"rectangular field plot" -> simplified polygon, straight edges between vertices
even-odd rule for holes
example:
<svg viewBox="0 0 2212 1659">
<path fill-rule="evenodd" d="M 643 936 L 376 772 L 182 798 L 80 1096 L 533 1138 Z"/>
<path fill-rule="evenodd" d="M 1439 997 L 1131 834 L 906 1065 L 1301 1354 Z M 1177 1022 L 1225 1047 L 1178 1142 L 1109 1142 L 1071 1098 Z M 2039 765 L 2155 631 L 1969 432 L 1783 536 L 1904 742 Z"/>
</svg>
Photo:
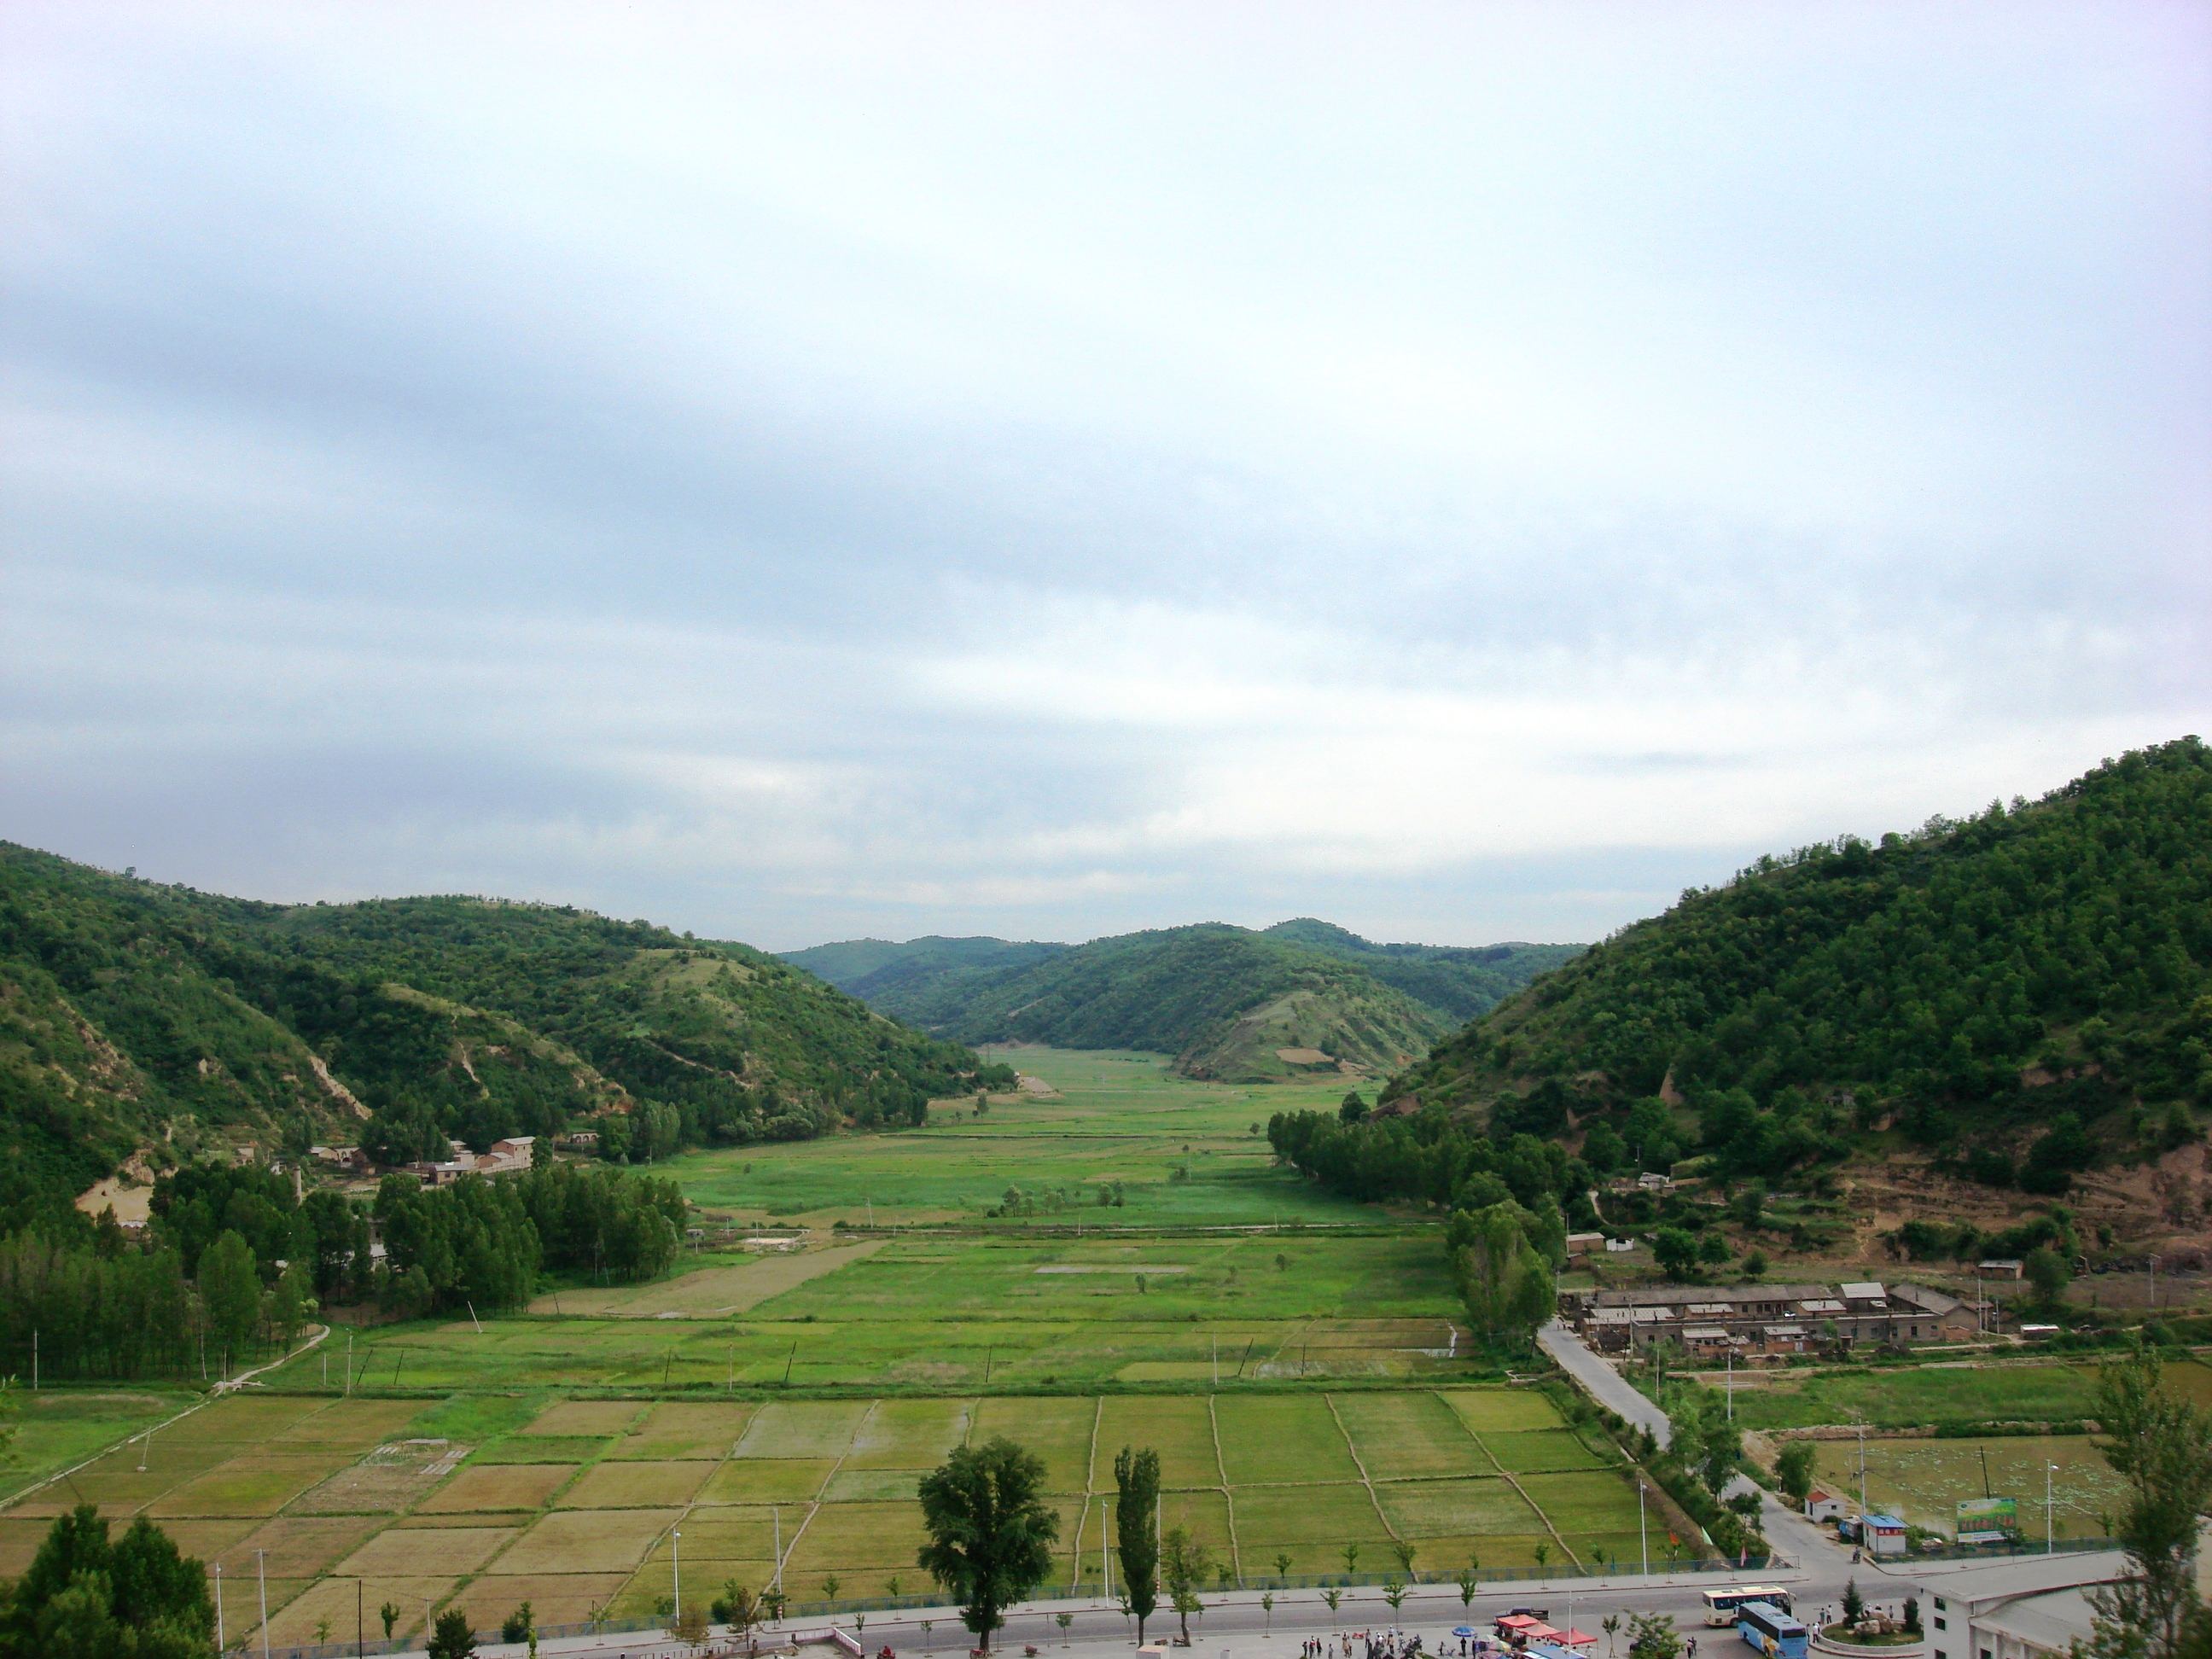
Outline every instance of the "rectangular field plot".
<svg viewBox="0 0 2212 1659">
<path fill-rule="evenodd" d="M 567 1572 L 630 1572 L 641 1559 L 656 1538 L 681 1517 L 682 1510 L 560 1510 L 545 1516 L 509 1548 L 499 1564 L 507 1571 L 531 1574 Z"/>
<path fill-rule="evenodd" d="M 611 1509 L 678 1506 L 688 1504 L 720 1465 L 705 1462 L 608 1462 L 586 1470 L 558 1501 L 562 1509 Z"/>
<path fill-rule="evenodd" d="M 832 1476 L 821 1495 L 823 1501 L 832 1503 L 857 1502 L 917 1502 L 919 1482 L 928 1470 L 856 1468 L 848 1466 Z"/>
<path fill-rule="evenodd" d="M 422 1410 L 420 1401 L 407 1400 L 339 1399 L 296 1419 L 270 1440 L 273 1449 L 280 1450 L 323 1449 L 365 1450 L 402 1436 Z"/>
<path fill-rule="evenodd" d="M 298 1498 L 291 1507 L 295 1512 L 389 1515 L 406 1510 L 449 1475 L 468 1448 L 448 1441 L 423 1439 L 392 1442 L 374 1446 L 355 1463 L 340 1469 Z"/>
<path fill-rule="evenodd" d="M 927 1469 L 934 1467 L 966 1437 L 971 1402 L 958 1400 L 893 1399 L 880 1401 L 857 1430 L 846 1460 L 847 1469 Z"/>
<path fill-rule="evenodd" d="M 596 1461 L 618 1443 L 606 1438 L 516 1435 L 477 1450 L 471 1460 L 475 1465 L 544 1462 L 571 1466 Z"/>
<path fill-rule="evenodd" d="M 495 1635 L 501 1621 L 526 1601 L 531 1604 L 533 1619 L 541 1625 L 585 1623 L 595 1607 L 612 1607 L 623 1589 L 627 1574 L 577 1572 L 536 1575 L 495 1573 L 477 1577 L 451 1604 L 465 1612 L 477 1628 Z"/>
<path fill-rule="evenodd" d="M 1093 1490 L 1112 1490 L 1114 1457 L 1123 1446 L 1155 1449 L 1159 1453 L 1164 1487 L 1218 1487 L 1223 1483 L 1206 1398 L 1192 1396 L 1109 1396 L 1103 1401 L 1091 1484 Z"/>
<path fill-rule="evenodd" d="M 1297 1395 L 1217 1396 L 1212 1402 L 1224 1472 L 1232 1488 L 1258 1483 L 1357 1481 L 1360 1474 L 1326 1399 Z"/>
<path fill-rule="evenodd" d="M 1439 1389 L 1437 1396 L 1459 1414 L 1468 1427 L 1479 1435 L 1562 1428 L 1565 1421 L 1549 1400 L 1534 1390 L 1524 1389 L 1491 1388 Z"/>
<path fill-rule="evenodd" d="M 344 1465 L 343 1455 L 283 1455 L 263 1452 L 240 1455 L 180 1485 L 148 1507 L 152 1516 L 263 1516 L 270 1515 Z"/>
<path fill-rule="evenodd" d="M 755 1407 L 745 1403 L 717 1403 L 665 1402 L 653 1407 L 641 1425 L 618 1443 L 609 1455 L 614 1459 L 650 1461 L 705 1459 L 717 1462 L 729 1455 L 754 1414 Z"/>
<path fill-rule="evenodd" d="M 774 1557 L 778 1535 L 775 1516 L 769 1508 L 733 1507 L 697 1508 L 687 1514 L 681 1526 L 683 1559 L 687 1565 L 696 1559 L 702 1562 L 730 1560 L 769 1560 Z M 805 1513 L 802 1510 L 786 1510 L 781 1517 L 781 1540 L 787 1545 L 797 1531 Z M 656 1545 L 656 1554 L 666 1546 Z M 756 1581 L 751 1588 L 763 1587 Z"/>
<path fill-rule="evenodd" d="M 1264 1488 L 1237 1492 L 1234 1508 L 1237 1537 L 1246 1572 L 1273 1571 L 1272 1559 L 1279 1551 L 1291 1555 L 1293 1575 L 1342 1571 L 1341 1547 L 1358 1542 L 1365 1564 L 1372 1569 L 1389 1565 L 1388 1534 L 1365 1487 L 1352 1482 L 1323 1486 Z"/>
<path fill-rule="evenodd" d="M 272 1592 L 269 1631 L 273 1647 L 314 1644 L 319 1622 L 327 1619 L 334 1638 L 351 1639 L 356 1632 L 356 1608 L 365 1613 L 361 1632 L 370 1641 L 380 1638 L 383 1630 L 377 1609 L 387 1600 L 404 1610 L 394 1626 L 394 1636 L 404 1637 L 421 1629 L 425 1607 L 448 1594 L 456 1581 L 448 1576 L 398 1578 L 371 1578 L 362 1583 L 358 1593 L 353 1578 L 326 1578 L 309 1585 L 279 1607 Z M 256 1587 L 252 1579 L 234 1581 L 227 1573 L 223 1586 L 227 1629 L 234 1642 L 241 1630 L 258 1632 Z M 258 1635 L 247 1649 L 258 1653 Z"/>
<path fill-rule="evenodd" d="M 1105 1545 L 1113 1559 L 1115 1582 L 1118 1587 L 1121 1578 L 1119 1549 L 1109 1529 L 1118 1511 L 1106 1498 L 1092 1498 L 1085 1512 L 1078 1516 L 1072 1503 L 1060 1511 L 1061 1534 L 1055 1547 L 1060 1561 L 1067 1562 L 1073 1553 L 1080 1528 L 1079 1583 L 1086 1587 L 1099 1583 L 1101 1544 Z M 1168 1529 L 1182 1525 L 1219 1561 L 1230 1559 L 1231 1539 L 1228 1498 L 1219 1492 L 1192 1490 L 1162 1493 L 1161 1525 Z M 1245 1554 L 1248 1572 L 1254 1571 L 1248 1545 Z"/>
<path fill-rule="evenodd" d="M 137 1472 L 143 1447 L 135 1439 L 109 1452 L 64 1481 L 46 1486 L 11 1507 L 10 1513 L 20 1516 L 58 1516 L 82 1502 L 92 1502 L 111 1515 L 127 1516 L 189 1480 L 228 1462 L 240 1448 L 229 1444 L 163 1443 L 159 1437 L 143 1451 L 148 1464 L 146 1474 Z"/>
<path fill-rule="evenodd" d="M 1492 1474 L 1494 1467 L 1461 1417 L 1434 1394 L 1425 1391 L 1344 1394 L 1331 1398 L 1370 1480 L 1379 1481 L 1428 1477 L 1467 1476 Z"/>
<path fill-rule="evenodd" d="M 804 1503 L 818 1497 L 836 1465 L 833 1459 L 757 1459 L 732 1460 L 720 1467 L 693 1499 L 699 1504 L 784 1504 Z"/>
<path fill-rule="evenodd" d="M 1607 1473 L 1529 1474 L 1519 1478 L 1519 1484 L 1571 1546 L 1582 1537 L 1635 1529 L 1638 1504 L 1633 1486 L 1620 1475 Z"/>
<path fill-rule="evenodd" d="M 871 1402 L 854 1401 L 772 1401 L 761 1407 L 746 1427 L 732 1454 L 738 1458 L 837 1460 L 847 1453 L 859 1428 L 872 1409 Z"/>
<path fill-rule="evenodd" d="M 450 1528 L 389 1529 L 369 1540 L 337 1565 L 335 1571 L 350 1577 L 380 1577 L 458 1575 L 477 1571 L 517 1534 L 515 1528 Z"/>
<path fill-rule="evenodd" d="M 220 1562 L 227 1576 L 251 1574 L 255 1569 L 257 1550 L 264 1554 L 270 1576 L 309 1579 L 326 1572 L 384 1522 L 383 1518 L 362 1516 L 311 1517 L 281 1516 L 260 1524 L 214 1553 L 202 1558 L 210 1568 Z"/>
<path fill-rule="evenodd" d="M 562 1401 L 550 1405 L 521 1432 L 532 1436 L 568 1437 L 606 1437 L 624 1434 L 632 1429 L 647 1409 L 636 1401 Z"/>
<path fill-rule="evenodd" d="M 1040 1398 L 987 1398 L 977 1402 L 969 1419 L 969 1443 L 979 1444 L 998 1436 L 1011 1438 L 1041 1455 L 1047 1466 L 1046 1489 L 1054 1493 L 1079 1493 L 1085 1491 L 1097 1404 L 1093 1399 Z"/>
<path fill-rule="evenodd" d="M 820 1505 L 790 1553 L 786 1569 L 787 1581 L 795 1586 L 810 1586 L 828 1573 L 848 1577 L 854 1571 L 901 1571 L 918 1583 L 924 1577 L 915 1565 L 915 1556 L 925 1540 L 918 1505 L 895 1504 L 851 1504 Z"/>
<path fill-rule="evenodd" d="M 1494 1477 L 1378 1484 L 1376 1497 L 1400 1534 L 1413 1539 L 1542 1533 L 1545 1529 L 1541 1517 L 1510 1481 Z"/>
<path fill-rule="evenodd" d="M 320 1398 L 232 1395 L 209 1405 L 175 1426 L 177 1431 L 197 1442 L 256 1445 L 266 1443 L 301 1420 L 322 1410 L 333 1402 Z"/>
<path fill-rule="evenodd" d="M 1616 1467 L 1619 1460 L 1601 1457 L 1569 1429 L 1522 1431 L 1486 1431 L 1479 1437 L 1503 1470 L 1515 1474 L 1593 1470 Z"/>
<path fill-rule="evenodd" d="M 428 1515 L 483 1511 L 534 1510 L 544 1506 L 576 1472 L 575 1465 L 555 1463 L 531 1463 L 504 1465 L 473 1465 L 463 1468 L 416 1506 L 416 1513 Z"/>
</svg>

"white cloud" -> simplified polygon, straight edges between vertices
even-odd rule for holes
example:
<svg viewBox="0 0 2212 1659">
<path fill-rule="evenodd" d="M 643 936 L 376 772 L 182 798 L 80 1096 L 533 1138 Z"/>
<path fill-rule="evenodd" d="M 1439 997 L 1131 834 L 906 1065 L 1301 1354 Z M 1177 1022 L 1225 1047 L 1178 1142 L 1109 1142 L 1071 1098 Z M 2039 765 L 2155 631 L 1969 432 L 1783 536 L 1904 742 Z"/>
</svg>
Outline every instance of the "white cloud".
<svg viewBox="0 0 2212 1659">
<path fill-rule="evenodd" d="M 1930 13 L 1589 4 L 1193 11 L 1188 8 L 411 6 L 310 12 L 243 1 L 218 7 L 19 4 L 0 81 L 0 131 L 18 165 L 1 214 L 0 834 L 249 892 L 511 888 L 792 945 L 836 932 L 988 927 L 1025 935 L 1306 909 L 1432 937 L 1594 933 L 1763 848 L 2050 787 L 2106 753 L 2201 726 L 2212 700 L 2212 51 L 2202 13 L 2031 5 Z"/>
</svg>

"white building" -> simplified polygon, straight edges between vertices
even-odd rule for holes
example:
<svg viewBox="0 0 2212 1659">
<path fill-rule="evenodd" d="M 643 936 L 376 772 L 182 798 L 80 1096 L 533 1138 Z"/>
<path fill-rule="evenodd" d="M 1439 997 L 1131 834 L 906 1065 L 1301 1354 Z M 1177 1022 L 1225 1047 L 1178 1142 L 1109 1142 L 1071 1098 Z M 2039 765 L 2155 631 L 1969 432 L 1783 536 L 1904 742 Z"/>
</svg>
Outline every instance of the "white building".
<svg viewBox="0 0 2212 1659">
<path fill-rule="evenodd" d="M 2065 1659 L 2074 1643 L 2089 1637 L 2094 1615 L 2089 1592 L 2124 1575 L 2126 1560 L 2117 1553 L 2097 1552 L 2025 1559 L 1929 1578 L 1926 1620 L 1931 1659 Z"/>
</svg>

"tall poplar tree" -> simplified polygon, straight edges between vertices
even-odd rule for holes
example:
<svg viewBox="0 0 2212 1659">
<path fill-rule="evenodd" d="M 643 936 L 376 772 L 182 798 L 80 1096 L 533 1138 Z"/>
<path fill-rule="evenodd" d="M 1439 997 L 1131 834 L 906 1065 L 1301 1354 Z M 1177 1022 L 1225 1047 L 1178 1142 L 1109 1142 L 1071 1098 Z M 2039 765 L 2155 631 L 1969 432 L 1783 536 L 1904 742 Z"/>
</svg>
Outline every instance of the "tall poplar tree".
<svg viewBox="0 0 2212 1659">
<path fill-rule="evenodd" d="M 1124 1580 L 1123 1593 L 1138 1623 L 1138 1640 L 1142 1644 L 1146 1621 L 1158 1606 L 1158 1550 L 1157 1525 L 1160 1485 L 1160 1462 L 1157 1450 L 1148 1448 L 1138 1452 L 1126 1446 L 1115 1455 L 1115 1468 L 1117 1492 L 1116 1535 Z"/>
</svg>

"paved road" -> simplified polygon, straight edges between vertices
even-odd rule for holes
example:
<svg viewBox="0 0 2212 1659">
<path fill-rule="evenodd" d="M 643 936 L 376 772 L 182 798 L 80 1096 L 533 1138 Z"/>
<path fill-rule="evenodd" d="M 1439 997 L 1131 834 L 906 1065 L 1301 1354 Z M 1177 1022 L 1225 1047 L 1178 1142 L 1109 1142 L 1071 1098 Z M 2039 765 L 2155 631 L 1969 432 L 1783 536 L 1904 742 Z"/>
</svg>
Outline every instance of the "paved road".
<svg viewBox="0 0 2212 1659">
<path fill-rule="evenodd" d="M 1620 1377 L 1612 1366 L 1589 1348 L 1565 1323 L 1554 1319 L 1538 1331 L 1538 1342 L 1587 1395 L 1632 1425 L 1649 1430 L 1662 1449 L 1671 1444 L 1671 1423 L 1661 1408 Z"/>
</svg>

